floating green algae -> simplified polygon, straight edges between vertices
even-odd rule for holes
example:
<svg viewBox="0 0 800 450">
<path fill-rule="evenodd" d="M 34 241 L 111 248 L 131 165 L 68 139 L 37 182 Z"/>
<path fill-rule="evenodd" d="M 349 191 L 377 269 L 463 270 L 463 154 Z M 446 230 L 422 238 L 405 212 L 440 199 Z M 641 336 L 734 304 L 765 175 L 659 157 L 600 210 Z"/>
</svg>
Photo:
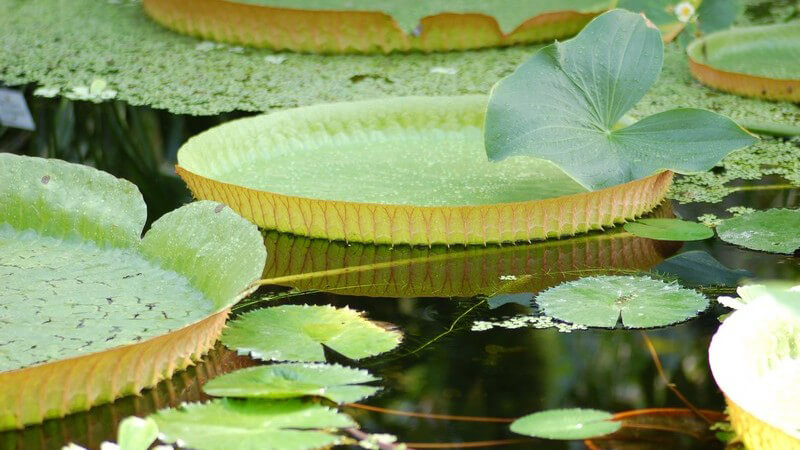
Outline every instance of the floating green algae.
<svg viewBox="0 0 800 450">
<path fill-rule="evenodd" d="M 427 54 L 363 55 L 329 56 L 271 52 L 202 41 L 166 30 L 148 18 L 138 2 L 127 0 L 116 1 L 72 0 L 67 8 L 57 0 L 0 0 L 0 42 L 4 43 L 0 57 L 0 80 L 10 85 L 33 83 L 46 88 L 43 93 L 97 101 L 111 96 L 135 105 L 147 105 L 177 113 L 211 115 L 233 110 L 266 111 L 316 103 L 405 95 L 448 95 L 488 93 L 493 84 L 531 56 L 540 46 L 518 46 L 501 49 Z M 685 55 L 677 44 L 667 45 L 664 68 L 660 80 L 631 112 L 634 116 L 641 117 L 676 107 L 694 107 L 710 109 L 738 119 L 747 118 L 764 122 L 776 121 L 800 125 L 800 107 L 789 103 L 773 103 L 718 93 L 695 82 L 689 74 Z"/>
</svg>

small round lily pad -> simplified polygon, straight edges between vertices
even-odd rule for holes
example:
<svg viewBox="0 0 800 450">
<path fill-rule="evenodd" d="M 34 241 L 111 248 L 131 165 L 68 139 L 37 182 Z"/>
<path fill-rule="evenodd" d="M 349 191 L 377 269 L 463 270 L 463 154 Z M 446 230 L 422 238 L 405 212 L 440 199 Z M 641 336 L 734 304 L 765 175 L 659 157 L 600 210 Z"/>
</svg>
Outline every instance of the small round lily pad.
<svg viewBox="0 0 800 450">
<path fill-rule="evenodd" d="M 724 241 L 750 249 L 776 253 L 791 254 L 800 248 L 800 209 L 771 209 L 764 211 L 758 211 L 724 220 L 717 228 L 718 235 Z"/>
<path fill-rule="evenodd" d="M 583 278 L 556 286 L 539 294 L 534 300 L 546 315 L 568 322 L 587 326 L 613 328 L 620 319 L 624 326 L 631 328 L 642 328 L 663 326 L 683 321 L 695 316 L 707 308 L 709 301 L 705 296 L 693 290 L 683 288 L 674 283 L 668 283 L 645 276 L 596 276 Z"/>
<path fill-rule="evenodd" d="M 695 222 L 686 221 L 678 219 L 660 218 L 652 218 L 648 219 L 641 219 L 635 222 L 625 223 L 624 230 L 639 237 L 658 240 L 679 241 L 691 241 L 708 239 L 714 236 L 713 230 L 706 226 Z"/>
<path fill-rule="evenodd" d="M 527 415 L 514 421 L 510 427 L 513 432 L 529 436 L 550 439 L 567 440 L 586 439 L 606 435 L 614 432 L 621 428 L 621 423 L 612 420 L 614 415 L 607 412 L 593 409 L 571 408 L 543 411 Z"/>
</svg>

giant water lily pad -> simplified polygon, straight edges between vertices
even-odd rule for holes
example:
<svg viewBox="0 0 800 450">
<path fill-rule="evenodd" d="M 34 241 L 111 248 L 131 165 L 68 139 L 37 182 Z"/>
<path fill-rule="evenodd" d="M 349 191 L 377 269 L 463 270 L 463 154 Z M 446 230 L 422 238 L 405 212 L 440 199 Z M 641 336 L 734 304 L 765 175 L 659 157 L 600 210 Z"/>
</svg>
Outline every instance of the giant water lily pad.
<svg viewBox="0 0 800 450">
<path fill-rule="evenodd" d="M 59 161 L 0 154 L 0 298 L 0 323 L 0 429 L 12 428 L 77 411 L 141 391 L 193 362 L 214 344 L 231 306 L 242 296 L 264 268 L 265 250 L 257 229 L 220 203 L 202 202 L 187 205 L 158 219 L 144 238 L 140 238 L 147 211 L 138 190 L 130 183 L 94 169 Z"/>
<path fill-rule="evenodd" d="M 673 176 L 667 172 L 591 193 L 552 163 L 528 157 L 511 158 L 496 164 L 486 159 L 481 130 L 487 99 L 482 96 L 455 97 L 413 97 L 304 107 L 230 122 L 191 138 L 178 152 L 178 172 L 198 198 L 221 200 L 261 227 L 326 239 L 395 244 L 478 244 L 519 241 L 569 235 L 606 226 L 640 215 L 658 205 Z"/>
<path fill-rule="evenodd" d="M 784 209 L 773 209 L 765 211 L 758 211 L 724 220 L 717 228 L 718 235 L 724 241 L 750 249 L 778 253 L 791 254 L 800 248 L 800 210 Z"/>
<path fill-rule="evenodd" d="M 330 306 L 288 305 L 261 309 L 244 314 L 231 323 L 229 328 L 223 333 L 222 342 L 228 347 L 258 359 L 269 361 L 326 361 L 323 345 L 351 359 L 357 360 L 389 351 L 399 345 L 402 336 L 399 332 L 385 329 L 364 318 L 358 311 Z"/>
<path fill-rule="evenodd" d="M 311 449 L 327 447 L 340 443 L 343 438 L 331 432 L 337 429 L 358 426 L 349 417 L 333 409 L 311 403 L 304 403 L 297 400 L 282 401 L 221 399 L 204 404 L 187 404 L 178 409 L 163 410 L 151 416 L 157 423 L 163 441 L 202 450 L 257 449 L 294 450 Z"/>
<path fill-rule="evenodd" d="M 387 52 L 401 50 L 418 50 L 431 51 L 465 49 L 549 40 L 574 34 L 592 17 L 610 7 L 610 0 L 434 0 L 408 2 L 393 0 L 374 0 L 367 3 L 336 0 L 144 0 L 144 6 L 149 15 L 161 24 L 180 32 L 220 41 L 284 50 L 330 53 L 349 52 Z"/>
<path fill-rule="evenodd" d="M 511 431 L 530 436 L 551 439 L 576 440 L 601 436 L 612 433 L 620 429 L 621 423 L 613 421 L 613 415 L 607 412 L 598 410 L 577 408 L 542 411 L 527 415 L 516 420 L 511 425 Z"/>
<path fill-rule="evenodd" d="M 731 422 L 735 431 L 748 448 L 777 449 L 792 449 L 800 447 L 800 385 L 800 291 L 773 287 L 758 289 L 762 292 L 757 298 L 738 309 L 725 319 L 713 338 L 709 350 L 709 362 L 715 381 L 725 394 Z"/>
<path fill-rule="evenodd" d="M 711 34 L 692 43 L 687 49 L 692 75 L 703 83 L 715 88 L 740 95 L 757 97 L 775 100 L 800 101 L 800 64 L 795 63 L 800 59 L 800 23 L 796 23 L 731 29 Z"/>
<path fill-rule="evenodd" d="M 663 58 L 663 44 L 658 30 L 641 15 L 622 10 L 613 10 L 593 19 L 575 38 L 545 47 L 509 76 L 498 83 L 492 91 L 485 123 L 486 152 L 493 162 L 520 156 L 552 161 L 583 187 L 593 190 L 606 188 L 646 177 L 665 170 L 686 173 L 708 171 L 731 151 L 752 145 L 756 139 L 730 119 L 710 111 L 687 108 L 665 111 L 643 118 L 629 126 L 619 127 L 620 120 L 644 95 L 656 81 L 661 71 Z"/>
<path fill-rule="evenodd" d="M 682 288 L 674 283 L 668 283 L 643 276 L 595 276 L 565 283 L 542 292 L 535 299 L 536 303 L 546 315 L 568 322 L 588 326 L 613 328 L 620 320 L 624 326 L 632 328 L 642 328 L 663 326 L 686 320 L 695 316 L 707 308 L 709 299 L 693 290 Z"/>
<path fill-rule="evenodd" d="M 208 394 L 221 397 L 281 399 L 309 396 L 319 396 L 338 403 L 355 402 L 374 394 L 380 388 L 373 386 L 366 386 L 361 384 L 379 380 L 366 371 L 337 365 L 301 363 L 282 363 L 244 369 L 220 376 L 208 382 L 202 389 Z"/>
</svg>

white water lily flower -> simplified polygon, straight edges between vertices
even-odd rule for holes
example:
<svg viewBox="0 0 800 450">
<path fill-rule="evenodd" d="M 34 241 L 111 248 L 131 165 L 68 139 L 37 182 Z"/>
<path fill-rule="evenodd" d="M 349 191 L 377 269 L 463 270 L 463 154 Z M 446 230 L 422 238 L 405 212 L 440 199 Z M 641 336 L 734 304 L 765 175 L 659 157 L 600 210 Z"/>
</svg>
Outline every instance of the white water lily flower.
<svg viewBox="0 0 800 450">
<path fill-rule="evenodd" d="M 695 13 L 695 7 L 691 3 L 687 2 L 682 2 L 675 6 L 675 13 L 679 21 L 683 23 L 688 23 L 693 17 Z"/>
</svg>

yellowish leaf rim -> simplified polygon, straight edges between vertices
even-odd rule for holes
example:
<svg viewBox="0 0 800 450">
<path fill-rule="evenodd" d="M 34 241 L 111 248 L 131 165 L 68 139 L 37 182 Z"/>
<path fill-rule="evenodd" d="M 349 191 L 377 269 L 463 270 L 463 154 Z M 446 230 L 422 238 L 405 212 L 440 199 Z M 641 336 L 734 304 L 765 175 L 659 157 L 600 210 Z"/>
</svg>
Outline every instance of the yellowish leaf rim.
<svg viewBox="0 0 800 450">
<path fill-rule="evenodd" d="M 202 320 L 166 334 L 154 337 L 139 343 L 121 346 L 107 350 L 0 373 L 0 430 L 17 429 L 53 418 L 59 418 L 71 413 L 85 411 L 96 405 L 111 402 L 120 397 L 137 394 L 193 364 L 212 348 L 221 333 L 231 308 L 227 308 Z"/>
<path fill-rule="evenodd" d="M 731 31 L 722 31 L 703 37 L 692 42 L 687 48 L 690 72 L 695 79 L 708 86 L 719 90 L 743 96 L 778 101 L 800 102 L 800 79 L 784 79 L 767 77 L 723 70 L 714 67 L 701 61 L 702 55 L 705 50 L 707 43 L 710 39 L 721 38 L 724 34 L 733 32 L 742 33 L 752 32 L 756 33 L 768 27 L 754 27 L 750 30 L 746 29 Z"/>
<path fill-rule="evenodd" d="M 274 7 L 223 0 L 144 0 L 143 5 L 147 14 L 158 23 L 177 32 L 220 42 L 279 50 L 319 53 L 388 53 L 394 51 L 440 51 L 473 49 L 548 41 L 572 36 L 594 17 L 604 11 L 584 12 L 567 10 L 543 13 L 528 19 L 507 35 L 502 32 L 495 18 L 482 14 L 462 14 L 444 13 L 426 17 L 421 20 L 422 30 L 418 36 L 411 35 L 402 30 L 391 16 L 381 12 L 360 11 L 304 10 Z"/>
<path fill-rule="evenodd" d="M 215 128 L 192 138 L 179 149 L 177 170 L 196 198 L 222 202 L 262 228 L 316 238 L 378 244 L 445 245 L 477 245 L 524 242 L 569 236 L 619 224 L 645 214 L 662 202 L 673 176 L 673 172 L 665 171 L 648 177 L 601 190 L 538 200 L 483 205 L 425 206 L 326 200 L 289 195 L 251 188 L 217 179 L 219 171 L 230 170 L 259 158 L 259 152 L 277 143 L 311 140 L 334 133 L 339 137 L 378 129 L 389 119 L 411 130 L 432 126 L 453 131 L 482 122 L 487 96 L 456 96 L 452 97 L 408 97 L 310 106 L 244 119 Z"/>
</svg>

